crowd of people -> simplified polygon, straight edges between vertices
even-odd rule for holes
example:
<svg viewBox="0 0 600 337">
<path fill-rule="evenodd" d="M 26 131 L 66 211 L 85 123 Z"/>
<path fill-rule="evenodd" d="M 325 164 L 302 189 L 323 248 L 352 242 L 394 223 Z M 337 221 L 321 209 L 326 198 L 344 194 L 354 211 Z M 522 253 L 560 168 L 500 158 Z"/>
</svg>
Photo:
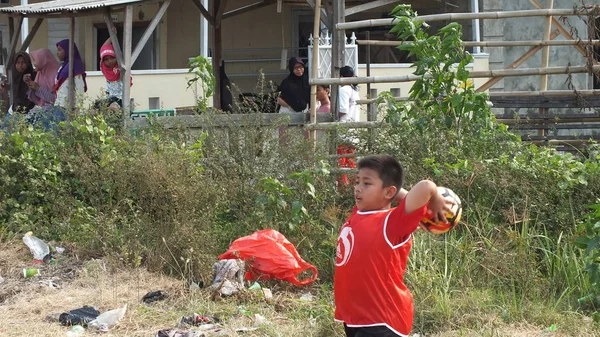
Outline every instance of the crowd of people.
<svg viewBox="0 0 600 337">
<path fill-rule="evenodd" d="M 46 48 L 33 51 L 29 54 L 23 51 L 15 54 L 11 70 L 12 82 L 4 81 L 0 82 L 0 93 L 7 91 L 13 102 L 5 112 L 2 124 L 2 129 L 7 130 L 12 120 L 21 117 L 26 123 L 49 130 L 65 119 L 69 107 L 68 102 L 69 92 L 73 89 L 75 96 L 75 107 L 81 106 L 84 94 L 87 90 L 86 75 L 83 61 L 76 44 L 73 44 L 73 51 L 69 50 L 70 41 L 67 39 L 59 41 L 56 45 L 56 58 L 51 50 Z M 114 110 L 121 110 L 123 86 L 119 67 L 116 60 L 116 54 L 109 38 L 100 49 L 100 67 L 106 80 L 106 96 L 93 105 L 98 109 L 104 107 Z M 69 75 L 69 62 L 71 53 L 73 53 L 73 78 L 74 88 L 70 88 Z"/>
</svg>

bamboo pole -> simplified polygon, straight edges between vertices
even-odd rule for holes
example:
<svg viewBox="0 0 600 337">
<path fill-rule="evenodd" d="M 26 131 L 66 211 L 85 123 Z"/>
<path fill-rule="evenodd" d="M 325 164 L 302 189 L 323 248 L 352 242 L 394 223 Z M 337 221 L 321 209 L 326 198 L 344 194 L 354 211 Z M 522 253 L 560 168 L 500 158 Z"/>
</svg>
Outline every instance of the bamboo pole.
<svg viewBox="0 0 600 337">
<path fill-rule="evenodd" d="M 552 35 L 550 35 L 549 40 L 545 41 L 528 40 L 522 41 L 486 41 L 476 42 L 466 41 L 461 44 L 465 47 L 472 47 L 476 46 L 483 47 L 505 47 L 528 46 L 570 46 L 577 45 L 581 46 L 590 45 L 600 45 L 600 40 L 552 40 Z M 370 40 L 355 40 L 360 45 L 392 46 L 393 47 L 413 44 L 413 42 L 392 41 Z M 557 31 L 555 36 L 560 35 Z"/>
<path fill-rule="evenodd" d="M 553 124 L 583 123 L 600 122 L 600 117 L 590 116 L 591 117 L 571 118 L 557 118 L 553 117 L 545 118 L 529 118 L 525 117 L 517 119 L 513 118 L 503 119 L 505 118 L 496 119 L 497 122 L 508 125 L 520 124 L 533 125 L 537 124 L 541 124 L 545 122 L 550 122 Z M 594 128 L 590 125 L 590 129 Z"/>
<path fill-rule="evenodd" d="M 550 46 L 546 44 L 542 49 L 542 56 L 541 67 L 549 67 Z M 547 16 L 544 31 L 544 36 L 543 38 L 545 42 L 549 42 L 550 38 L 551 31 L 552 25 L 552 16 Z M 540 76 L 540 90 L 543 91 L 547 90 L 548 84 L 548 75 L 547 74 Z M 552 9 L 554 2 L 553 0 L 548 0 L 548 9 Z"/>
<path fill-rule="evenodd" d="M 330 122 L 315 124 L 309 124 L 305 126 L 305 129 L 312 130 L 331 130 L 339 128 L 349 128 L 347 129 L 354 128 L 376 128 L 388 126 L 388 124 L 383 122 L 375 121 L 368 121 L 366 122 Z"/>
<path fill-rule="evenodd" d="M 530 10 L 508 11 L 469 13 L 449 13 L 418 16 L 412 21 L 422 21 L 426 22 L 441 21 L 474 20 L 472 19 L 500 19 L 526 17 L 547 16 L 577 16 L 587 14 L 583 9 L 544 9 Z M 370 27 L 389 26 L 394 25 L 394 18 L 387 18 L 385 19 L 375 19 L 341 23 L 336 24 L 336 30 L 344 30 Z"/>
<path fill-rule="evenodd" d="M 536 68 L 512 69 L 481 71 L 471 71 L 468 78 L 484 78 L 501 76 L 505 77 L 514 76 L 524 76 L 550 74 L 558 74 L 585 73 L 591 71 L 596 72 L 600 71 L 600 66 L 593 66 L 591 69 L 586 66 L 557 66 L 559 67 Z M 363 77 L 318 79 L 310 80 L 311 84 L 330 84 L 344 85 L 351 84 L 376 83 L 412 82 L 421 78 L 423 76 L 411 75 L 391 76 L 381 76 Z M 426 78 L 430 78 L 430 75 L 425 75 Z"/>
<path fill-rule="evenodd" d="M 511 96 L 519 97 L 524 96 L 593 96 L 600 95 L 600 90 L 583 90 L 579 91 L 567 90 L 549 90 L 545 91 L 515 91 L 497 92 L 493 92 L 489 93 L 489 97 L 496 97 L 500 96 L 504 97 Z"/>
<path fill-rule="evenodd" d="M 314 10 L 313 44 L 312 55 L 312 60 L 313 62 L 310 69 L 311 74 L 310 78 L 315 80 L 318 76 L 318 67 L 319 63 L 318 59 L 319 53 L 320 36 L 321 6 L 321 0 L 316 0 Z M 313 84 L 312 83 L 311 87 L 310 114 L 310 122 L 313 126 L 317 123 L 316 112 L 316 108 L 317 100 L 316 95 L 317 89 L 317 85 Z M 309 133 L 314 142 L 313 146 L 316 148 L 317 142 L 317 130 L 313 130 Z"/>
</svg>

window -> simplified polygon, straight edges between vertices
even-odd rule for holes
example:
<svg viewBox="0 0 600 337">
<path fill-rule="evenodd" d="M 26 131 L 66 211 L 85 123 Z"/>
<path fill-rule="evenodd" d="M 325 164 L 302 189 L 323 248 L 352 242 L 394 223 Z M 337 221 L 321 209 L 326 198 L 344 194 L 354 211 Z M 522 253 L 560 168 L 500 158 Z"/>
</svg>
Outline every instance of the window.
<svg viewBox="0 0 600 337">
<path fill-rule="evenodd" d="M 137 70 L 158 69 L 158 46 L 157 31 L 156 29 L 148 40 L 132 67 L 132 70 Z M 99 52 L 101 47 L 110 36 L 108 30 L 105 25 L 100 24 L 96 28 L 96 32 L 95 65 L 96 63 L 95 70 L 100 70 L 99 57 Z M 141 38 L 149 24 L 149 22 L 135 22 L 132 31 L 132 52 L 134 51 Z M 121 50 L 123 49 L 123 33 L 122 24 L 115 24 L 117 27 L 117 35 L 119 39 Z"/>
</svg>

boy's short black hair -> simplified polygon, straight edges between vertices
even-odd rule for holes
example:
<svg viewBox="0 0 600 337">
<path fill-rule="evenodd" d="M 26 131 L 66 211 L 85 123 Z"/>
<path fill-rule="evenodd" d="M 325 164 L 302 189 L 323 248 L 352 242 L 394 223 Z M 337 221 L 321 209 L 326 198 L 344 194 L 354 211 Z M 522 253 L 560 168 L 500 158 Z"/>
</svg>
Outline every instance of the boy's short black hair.
<svg viewBox="0 0 600 337">
<path fill-rule="evenodd" d="M 383 187 L 395 186 L 399 191 L 402 186 L 404 179 L 404 172 L 402 167 L 396 158 L 388 155 L 371 155 L 361 158 L 358 162 L 358 169 L 368 168 L 376 171 L 383 182 Z"/>
</svg>

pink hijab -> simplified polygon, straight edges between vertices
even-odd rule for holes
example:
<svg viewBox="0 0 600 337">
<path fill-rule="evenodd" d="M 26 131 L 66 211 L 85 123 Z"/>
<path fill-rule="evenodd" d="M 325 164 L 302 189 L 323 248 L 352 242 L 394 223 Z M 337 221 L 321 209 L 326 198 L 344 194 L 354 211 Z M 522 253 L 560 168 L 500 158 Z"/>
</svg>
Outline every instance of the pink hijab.
<svg viewBox="0 0 600 337">
<path fill-rule="evenodd" d="M 103 63 L 104 57 L 109 56 L 116 57 L 116 53 L 112 44 L 109 43 L 102 46 L 100 50 L 100 66 L 101 70 L 107 81 L 112 82 L 118 81 L 121 79 L 120 66 L 116 63 L 111 69 Z M 130 77 L 130 87 L 133 83 L 132 77 Z"/>
<path fill-rule="evenodd" d="M 56 75 L 60 66 L 53 53 L 48 48 L 32 51 L 30 54 L 34 60 L 34 63 L 37 70 L 37 74 L 35 78 L 36 83 L 50 91 L 54 91 Z M 36 96 L 36 104 L 41 105 L 47 103 L 51 104 L 54 102 L 46 102 Z"/>
</svg>

